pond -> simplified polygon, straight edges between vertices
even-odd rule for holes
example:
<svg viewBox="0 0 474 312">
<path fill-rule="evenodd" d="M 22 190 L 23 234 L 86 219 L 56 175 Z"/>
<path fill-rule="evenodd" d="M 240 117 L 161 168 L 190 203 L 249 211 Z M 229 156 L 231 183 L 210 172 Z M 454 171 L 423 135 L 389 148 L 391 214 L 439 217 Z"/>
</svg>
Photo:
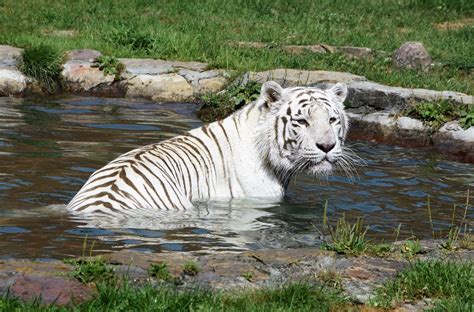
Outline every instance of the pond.
<svg viewBox="0 0 474 312">
<path fill-rule="evenodd" d="M 365 160 L 366 166 L 358 168 L 358 174 L 353 181 L 339 172 L 325 180 L 303 175 L 291 183 L 287 196 L 282 202 L 264 203 L 248 200 L 235 200 L 224 202 L 199 203 L 194 211 L 161 215 L 155 219 L 108 222 L 101 220 L 85 220 L 74 218 L 65 211 L 65 205 L 79 189 L 91 173 L 119 155 L 136 147 L 162 140 L 202 125 L 196 117 L 197 104 L 173 103 L 166 104 L 132 100 L 88 97 L 65 97 L 61 98 L 26 99 L 0 98 L 0 258 L 58 259 L 81 255 L 86 236 L 89 246 L 94 240 L 94 254 L 127 248 L 145 252 L 238 250 L 247 249 L 316 246 L 321 244 L 323 211 L 327 200 L 328 219 L 334 221 L 344 213 L 348 221 L 353 222 L 360 216 L 370 228 L 368 235 L 375 240 L 394 241 L 396 228 L 400 225 L 400 239 L 414 235 L 419 238 L 431 237 L 433 229 L 438 235 L 445 235 L 452 218 L 453 205 L 457 205 L 455 218 L 459 221 L 462 217 L 468 187 L 474 193 L 474 165 L 454 162 L 446 159 L 432 150 L 403 148 L 362 141 L 347 142 L 356 153 Z M 429 225 L 428 199 L 431 207 L 433 226 Z M 474 217 L 472 206 L 467 213 L 468 221 Z"/>
</svg>

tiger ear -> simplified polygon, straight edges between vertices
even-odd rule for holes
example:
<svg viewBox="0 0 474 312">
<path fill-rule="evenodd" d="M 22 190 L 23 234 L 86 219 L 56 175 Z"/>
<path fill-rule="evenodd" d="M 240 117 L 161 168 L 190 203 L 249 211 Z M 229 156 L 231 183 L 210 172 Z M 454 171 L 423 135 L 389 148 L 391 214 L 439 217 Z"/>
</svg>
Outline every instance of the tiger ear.
<svg viewBox="0 0 474 312">
<path fill-rule="evenodd" d="M 348 93 L 348 89 L 346 84 L 342 83 L 337 83 L 330 89 L 328 90 L 332 93 L 339 99 L 342 104 L 346 98 Z"/>
<path fill-rule="evenodd" d="M 283 89 L 277 82 L 273 81 L 268 81 L 263 84 L 261 90 L 261 96 L 263 99 L 267 107 L 270 108 L 277 102 L 281 99 L 282 95 Z"/>
</svg>

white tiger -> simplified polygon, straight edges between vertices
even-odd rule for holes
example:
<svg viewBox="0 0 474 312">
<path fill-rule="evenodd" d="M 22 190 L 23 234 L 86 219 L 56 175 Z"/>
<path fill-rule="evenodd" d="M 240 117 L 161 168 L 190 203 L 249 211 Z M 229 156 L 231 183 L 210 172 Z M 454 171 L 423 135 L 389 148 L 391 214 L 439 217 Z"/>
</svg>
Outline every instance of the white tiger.
<svg viewBox="0 0 474 312">
<path fill-rule="evenodd" d="M 119 157 L 94 173 L 67 206 L 69 210 L 79 213 L 99 213 L 109 215 L 155 210 L 185 210 L 193 207 L 193 201 L 222 198 L 257 197 L 280 199 L 284 194 L 290 180 L 297 173 L 304 173 L 327 175 L 337 166 L 345 170 L 351 170 L 351 156 L 343 145 L 348 129 L 348 119 L 342 106 L 347 94 L 347 86 L 339 83 L 326 90 L 307 87 L 282 88 L 278 83 L 272 81 L 264 83 L 258 100 L 224 119 L 189 131 L 185 134 L 154 144 L 135 149 Z"/>
</svg>

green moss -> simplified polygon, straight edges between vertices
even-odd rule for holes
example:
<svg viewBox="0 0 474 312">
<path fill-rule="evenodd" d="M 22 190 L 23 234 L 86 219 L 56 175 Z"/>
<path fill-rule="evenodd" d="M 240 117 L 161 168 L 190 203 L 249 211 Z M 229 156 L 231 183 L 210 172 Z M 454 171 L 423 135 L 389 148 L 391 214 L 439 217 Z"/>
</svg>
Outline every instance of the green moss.
<svg viewBox="0 0 474 312">
<path fill-rule="evenodd" d="M 111 280 L 113 277 L 113 270 L 108 266 L 106 262 L 101 256 L 88 259 L 84 259 L 86 258 L 65 260 L 65 263 L 73 265 L 74 267 L 73 271 L 71 272 L 71 276 L 83 283 L 86 283 Z"/>
</svg>

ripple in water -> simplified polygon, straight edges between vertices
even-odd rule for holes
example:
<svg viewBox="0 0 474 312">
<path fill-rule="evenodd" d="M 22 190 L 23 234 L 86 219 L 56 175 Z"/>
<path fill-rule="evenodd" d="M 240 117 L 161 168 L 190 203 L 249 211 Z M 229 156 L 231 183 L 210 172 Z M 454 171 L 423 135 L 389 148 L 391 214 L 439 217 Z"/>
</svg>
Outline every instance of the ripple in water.
<svg viewBox="0 0 474 312">
<path fill-rule="evenodd" d="M 59 99 L 42 99 L 33 101 L 0 97 L 0 258 L 61 258 L 81 254 L 84 239 L 95 240 L 94 251 L 100 253 L 126 248 L 144 252 L 234 250 L 280 247 L 314 246 L 320 244 L 323 208 L 327 200 L 329 220 L 336 220 L 343 212 L 350 222 L 361 216 L 369 226 L 372 238 L 389 240 L 394 238 L 394 230 L 402 224 L 401 237 L 414 234 L 420 238 L 430 237 L 431 230 L 427 215 L 427 202 L 429 196 L 436 231 L 446 231 L 451 219 L 453 205 L 457 204 L 458 220 L 463 212 L 467 189 L 474 185 L 474 165 L 449 161 L 432 151 L 424 149 L 410 149 L 357 141 L 348 142 L 352 149 L 366 162 L 366 166 L 358 168 L 358 176 L 353 182 L 340 172 L 326 179 L 300 175 L 291 185 L 284 200 L 276 203 L 256 199 L 203 202 L 197 204 L 195 209 L 184 212 L 158 212 L 145 216 L 135 215 L 110 219 L 78 218 L 65 212 L 65 205 L 79 189 L 91 173 L 119 155 L 134 148 L 169 138 L 201 124 L 195 117 L 197 107 L 193 104 L 164 104 L 132 100 L 88 97 L 70 97 Z M 468 211 L 468 220 L 472 220 L 473 212 L 471 207 Z"/>
</svg>

